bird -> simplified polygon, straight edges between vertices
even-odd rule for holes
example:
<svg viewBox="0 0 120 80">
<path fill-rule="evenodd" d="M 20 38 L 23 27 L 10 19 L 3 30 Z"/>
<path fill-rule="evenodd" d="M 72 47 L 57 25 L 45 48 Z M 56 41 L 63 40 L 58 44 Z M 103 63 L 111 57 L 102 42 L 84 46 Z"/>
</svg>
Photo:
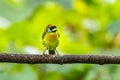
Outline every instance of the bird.
<svg viewBox="0 0 120 80">
<path fill-rule="evenodd" d="M 58 54 L 57 50 L 56 49 L 59 44 L 59 38 L 60 38 L 59 32 L 58 34 L 57 27 L 54 25 L 52 24 L 47 25 L 42 35 L 42 43 L 45 48 L 43 52 L 43 55 L 47 54 L 45 52 L 46 52 L 46 50 L 48 50 L 48 52 L 50 55 L 53 55 L 57 53 Z M 56 52 L 56 53 L 55 53 Z"/>
</svg>

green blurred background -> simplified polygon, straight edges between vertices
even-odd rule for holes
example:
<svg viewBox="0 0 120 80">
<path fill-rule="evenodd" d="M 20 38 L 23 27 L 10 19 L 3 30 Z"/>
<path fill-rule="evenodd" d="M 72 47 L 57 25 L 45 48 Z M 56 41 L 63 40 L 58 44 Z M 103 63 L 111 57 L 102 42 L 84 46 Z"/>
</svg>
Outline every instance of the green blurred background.
<svg viewBox="0 0 120 80">
<path fill-rule="evenodd" d="M 58 28 L 61 37 L 60 38 L 60 43 L 57 49 L 58 49 L 59 53 L 63 55 L 64 54 L 90 54 L 115 55 L 119 55 L 120 51 L 120 16 L 120 0 L 0 0 L 0 52 L 17 53 L 22 54 L 26 53 L 27 54 L 42 54 L 44 47 L 43 47 L 41 42 L 42 42 L 41 38 L 45 27 L 49 24 L 55 24 Z M 1 63 L 0 64 L 0 80 L 120 80 L 120 66 L 118 65 L 100 65 L 80 64 L 67 64 L 63 65 L 47 64 L 36 64 L 34 65 L 24 64 Z"/>
</svg>

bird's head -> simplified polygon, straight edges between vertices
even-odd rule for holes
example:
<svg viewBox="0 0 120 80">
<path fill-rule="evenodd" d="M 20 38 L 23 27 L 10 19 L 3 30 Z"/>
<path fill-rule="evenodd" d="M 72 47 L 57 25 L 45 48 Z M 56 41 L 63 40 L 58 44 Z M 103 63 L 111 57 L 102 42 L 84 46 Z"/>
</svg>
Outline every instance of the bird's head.
<svg viewBox="0 0 120 80">
<path fill-rule="evenodd" d="M 55 25 L 49 24 L 46 29 L 46 32 L 56 32 L 57 31 L 57 27 Z"/>
</svg>

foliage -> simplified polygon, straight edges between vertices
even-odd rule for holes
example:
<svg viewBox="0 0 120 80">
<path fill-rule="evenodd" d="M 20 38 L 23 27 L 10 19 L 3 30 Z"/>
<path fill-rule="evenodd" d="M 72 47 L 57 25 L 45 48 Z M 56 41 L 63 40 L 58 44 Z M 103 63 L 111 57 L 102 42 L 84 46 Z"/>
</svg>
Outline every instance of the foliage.
<svg viewBox="0 0 120 80">
<path fill-rule="evenodd" d="M 53 24 L 57 25 L 59 33 L 60 33 L 60 45 L 58 46 L 58 50 L 62 55 L 62 53 L 67 54 L 73 54 L 77 53 L 79 54 L 92 53 L 94 52 L 99 54 L 100 53 L 104 53 L 107 55 L 111 55 L 107 53 L 109 53 L 113 54 L 114 53 L 119 53 L 120 42 L 120 23 L 119 19 L 120 19 L 119 11 L 120 5 L 119 0 L 0 0 L 0 41 L 0 50 L 1 52 L 5 52 L 22 53 L 20 54 L 26 53 L 33 54 L 42 52 L 44 48 L 43 47 L 41 43 L 41 37 L 44 30 L 45 26 L 49 24 Z M 119 66 L 112 65 L 102 66 L 77 64 L 63 65 L 28 65 L 12 64 L 8 64 L 4 63 L 6 64 L 0 64 L 0 79 L 3 80 L 38 80 L 42 79 L 45 80 L 54 80 L 52 79 L 65 80 L 67 79 L 72 80 L 78 79 L 87 80 L 119 80 Z M 120 54 L 115 54 L 118 55 Z M 112 73 L 113 75 L 110 74 Z"/>
</svg>

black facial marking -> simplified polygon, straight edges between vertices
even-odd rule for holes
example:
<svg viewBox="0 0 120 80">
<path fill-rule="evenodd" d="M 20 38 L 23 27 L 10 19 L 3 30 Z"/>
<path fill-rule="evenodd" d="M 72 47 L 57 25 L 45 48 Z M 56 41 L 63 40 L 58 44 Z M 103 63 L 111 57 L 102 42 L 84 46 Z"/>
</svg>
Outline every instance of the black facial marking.
<svg viewBox="0 0 120 80">
<path fill-rule="evenodd" d="M 57 27 L 55 26 L 51 26 L 50 28 L 51 30 Z"/>
<path fill-rule="evenodd" d="M 49 27 L 52 32 L 57 32 L 52 30 L 56 28 L 56 26 L 52 26 L 50 27 Z"/>
</svg>

